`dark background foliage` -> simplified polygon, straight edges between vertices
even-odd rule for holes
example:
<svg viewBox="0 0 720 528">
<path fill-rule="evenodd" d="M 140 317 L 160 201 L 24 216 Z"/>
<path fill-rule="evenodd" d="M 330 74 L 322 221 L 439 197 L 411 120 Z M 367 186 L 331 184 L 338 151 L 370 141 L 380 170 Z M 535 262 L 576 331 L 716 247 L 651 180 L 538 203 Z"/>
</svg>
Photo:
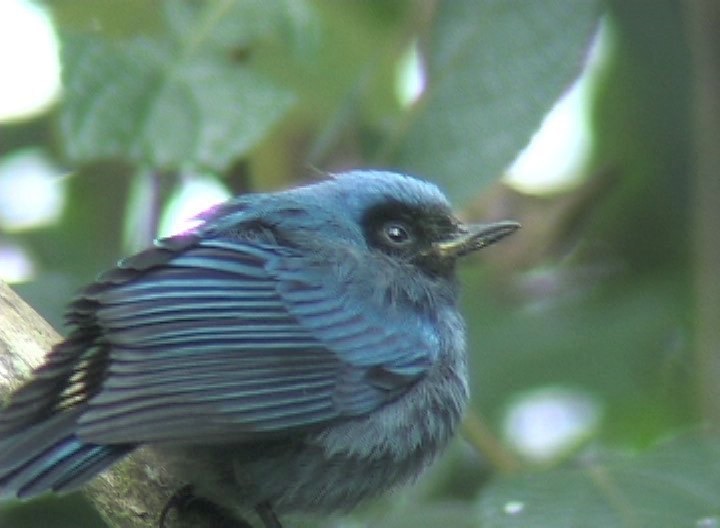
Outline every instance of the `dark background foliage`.
<svg viewBox="0 0 720 528">
<path fill-rule="evenodd" d="M 473 406 L 463 436 L 418 485 L 346 518 L 317 521 L 320 526 L 431 527 L 637 527 L 720 526 L 720 445 L 705 427 L 720 417 L 713 366 L 719 353 L 711 328 L 718 323 L 717 254 L 713 254 L 718 193 L 713 168 L 712 109 L 703 106 L 719 94 L 697 88 L 717 64 L 703 57 L 701 2 L 598 0 L 311 1 L 179 0 L 165 2 L 57 0 L 48 4 L 61 40 L 64 93 L 58 105 L 35 119 L 1 126 L 0 156 L 37 145 L 73 173 L 65 179 L 66 206 L 56 225 L 0 233 L 0 242 L 18 243 L 32 252 L 38 272 L 32 280 L 13 287 L 51 322 L 61 329 L 63 306 L 75 290 L 120 257 L 149 243 L 172 194 L 191 173 L 209 174 L 236 193 L 269 190 L 317 177 L 317 172 L 378 166 L 412 173 L 441 184 L 466 217 L 476 219 L 514 218 L 525 224 L 522 232 L 461 270 L 472 367 Z M 560 95 L 580 73 L 601 17 L 613 41 L 593 86 L 592 111 L 593 150 L 575 184 L 539 195 L 514 189 L 500 178 Z M 542 461 L 525 454 L 505 431 L 510 411 L 542 394 L 555 396 L 593 418 L 580 437 Z M 101 526 L 78 498 L 44 500 L 0 509 L 1 526 Z M 414 45 L 421 53 L 428 80 L 421 97 L 411 104 L 399 104 L 395 89 L 398 64 Z M 553 416 L 541 415 L 553 429 Z"/>
</svg>

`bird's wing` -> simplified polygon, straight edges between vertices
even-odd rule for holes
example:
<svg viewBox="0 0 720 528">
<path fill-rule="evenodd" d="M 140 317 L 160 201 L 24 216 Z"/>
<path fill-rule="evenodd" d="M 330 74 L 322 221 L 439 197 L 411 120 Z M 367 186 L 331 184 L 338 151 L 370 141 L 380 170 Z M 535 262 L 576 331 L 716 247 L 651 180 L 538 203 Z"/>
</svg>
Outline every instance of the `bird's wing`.
<svg viewBox="0 0 720 528">
<path fill-rule="evenodd" d="M 129 260 L 91 287 L 73 307 L 76 325 L 91 317 L 101 332 L 95 344 L 108 350 L 108 363 L 101 386 L 89 401 L 79 423 L 78 434 L 83 440 L 96 443 L 149 442 L 157 441 L 188 442 L 222 441 L 316 426 L 334 420 L 366 414 L 401 394 L 429 369 L 432 344 L 399 319 L 395 322 L 348 297 L 341 282 L 331 280 L 325 271 L 306 267 L 301 256 L 277 247 L 226 239 L 196 240 L 187 246 L 172 240 Z M 89 380 L 90 375 L 80 373 L 75 378 Z"/>
</svg>

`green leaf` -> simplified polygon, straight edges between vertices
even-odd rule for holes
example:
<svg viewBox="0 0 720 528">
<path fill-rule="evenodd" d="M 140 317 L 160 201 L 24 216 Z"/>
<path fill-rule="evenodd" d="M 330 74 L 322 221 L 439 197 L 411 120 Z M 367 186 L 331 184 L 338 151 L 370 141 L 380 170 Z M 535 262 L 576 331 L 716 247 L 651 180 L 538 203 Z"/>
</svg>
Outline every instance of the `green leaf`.
<svg viewBox="0 0 720 528">
<path fill-rule="evenodd" d="M 688 314 L 692 312 L 692 305 L 685 291 L 687 277 L 676 268 L 639 276 L 617 269 L 617 260 L 595 253 L 587 256 L 526 274 L 515 291 L 524 292 L 524 304 L 498 298 L 498 276 L 468 264 L 462 268 L 463 309 L 467 322 L 471 373 L 470 377 L 473 405 L 499 429 L 517 396 L 535 390 L 553 387 L 579 389 L 599 405 L 603 413 L 601 440 L 622 445 L 644 446 L 676 427 L 687 427 L 695 401 L 691 383 L 692 347 L 687 328 Z"/>
<path fill-rule="evenodd" d="M 458 202 L 470 200 L 485 185 L 496 179 L 526 143 L 554 102 L 580 72 L 582 59 L 598 21 L 598 3 L 594 0 L 548 0 L 540 2 L 521 0 L 457 0 L 438 4 L 437 18 L 432 28 L 427 49 L 428 75 L 427 89 L 405 136 L 398 146 L 395 159 L 398 165 L 442 183 L 446 191 Z"/>
<path fill-rule="evenodd" d="M 48 495 L 27 502 L 13 501 L 0 504 L 0 526 L 16 528 L 38 528 L 42 527 L 63 528 L 106 528 L 107 526 L 102 520 L 89 502 L 79 492 L 62 497 Z"/>
<path fill-rule="evenodd" d="M 403 505 L 391 513 L 380 515 L 366 526 L 377 528 L 437 528 L 443 526 L 458 528 L 472 528 L 477 526 L 473 519 L 473 512 L 470 503 L 456 501 L 441 503 L 430 502 L 424 503 Z"/>
<path fill-rule="evenodd" d="M 64 31 L 75 31 L 96 33 L 100 31 L 107 36 L 111 35 L 117 37 L 124 36 L 152 34 L 162 27 L 163 15 L 162 3 L 158 2 L 149 2 L 145 0 L 124 0 L 120 2 L 113 0 L 54 0 L 50 2 L 44 2 L 44 6 L 52 11 L 54 25 Z"/>
<path fill-rule="evenodd" d="M 216 0 L 201 2 L 182 0 L 171 0 L 163 3 L 169 29 L 180 42 L 186 40 L 189 34 L 196 41 L 202 41 L 203 45 L 236 48 L 251 46 L 261 39 L 272 40 L 276 39 L 293 38 L 302 25 L 311 10 L 304 0 L 271 0 L 267 1 L 253 0 Z"/>
<path fill-rule="evenodd" d="M 485 528 L 540 528 L 544 527 L 561 528 L 642 528 L 717 527 L 720 523 L 720 439 L 713 435 L 686 435 L 666 443 L 645 454 L 637 456 L 618 454 L 609 455 L 576 468 L 555 470 L 504 479 L 483 490 L 478 507 L 479 525 Z"/>
<path fill-rule="evenodd" d="M 60 125 L 66 153 L 71 160 L 81 163 L 102 159 L 121 159 L 156 168 L 173 169 L 186 165 L 220 171 L 253 148 L 288 111 L 294 99 L 291 92 L 271 82 L 244 64 L 233 62 L 213 44 L 205 46 L 204 34 L 213 32 L 205 18 L 196 20 L 195 32 L 187 31 L 185 43 L 172 45 L 170 38 L 111 40 L 101 36 L 66 36 L 63 45 L 64 76 L 66 92 L 60 118 Z"/>
</svg>

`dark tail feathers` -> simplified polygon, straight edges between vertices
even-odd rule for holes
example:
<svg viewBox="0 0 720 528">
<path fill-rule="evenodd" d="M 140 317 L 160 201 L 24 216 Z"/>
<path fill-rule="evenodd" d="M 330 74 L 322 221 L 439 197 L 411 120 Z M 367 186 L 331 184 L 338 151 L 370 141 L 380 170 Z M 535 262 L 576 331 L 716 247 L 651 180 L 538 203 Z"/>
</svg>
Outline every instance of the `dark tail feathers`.
<svg viewBox="0 0 720 528">
<path fill-rule="evenodd" d="M 99 473 L 133 450 L 134 445 L 101 445 L 84 443 L 74 435 L 78 417 L 85 410 L 81 407 L 58 414 L 43 422 L 37 424 L 6 438 L 0 439 L 0 498 L 30 498 L 48 491 L 61 492 L 71 491 L 80 487 Z"/>
</svg>

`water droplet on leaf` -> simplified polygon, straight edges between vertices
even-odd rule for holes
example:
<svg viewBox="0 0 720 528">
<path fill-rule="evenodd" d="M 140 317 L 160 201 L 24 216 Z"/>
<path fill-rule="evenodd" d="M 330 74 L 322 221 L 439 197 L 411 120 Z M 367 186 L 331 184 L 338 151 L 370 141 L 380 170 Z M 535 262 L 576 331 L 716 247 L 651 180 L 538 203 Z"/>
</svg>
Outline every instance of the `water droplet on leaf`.
<svg viewBox="0 0 720 528">
<path fill-rule="evenodd" d="M 504 504 L 503 509 L 504 513 L 508 515 L 516 515 L 522 512 L 525 508 L 525 504 L 521 501 L 509 501 Z M 705 528 L 704 526 L 701 528 Z"/>
</svg>

